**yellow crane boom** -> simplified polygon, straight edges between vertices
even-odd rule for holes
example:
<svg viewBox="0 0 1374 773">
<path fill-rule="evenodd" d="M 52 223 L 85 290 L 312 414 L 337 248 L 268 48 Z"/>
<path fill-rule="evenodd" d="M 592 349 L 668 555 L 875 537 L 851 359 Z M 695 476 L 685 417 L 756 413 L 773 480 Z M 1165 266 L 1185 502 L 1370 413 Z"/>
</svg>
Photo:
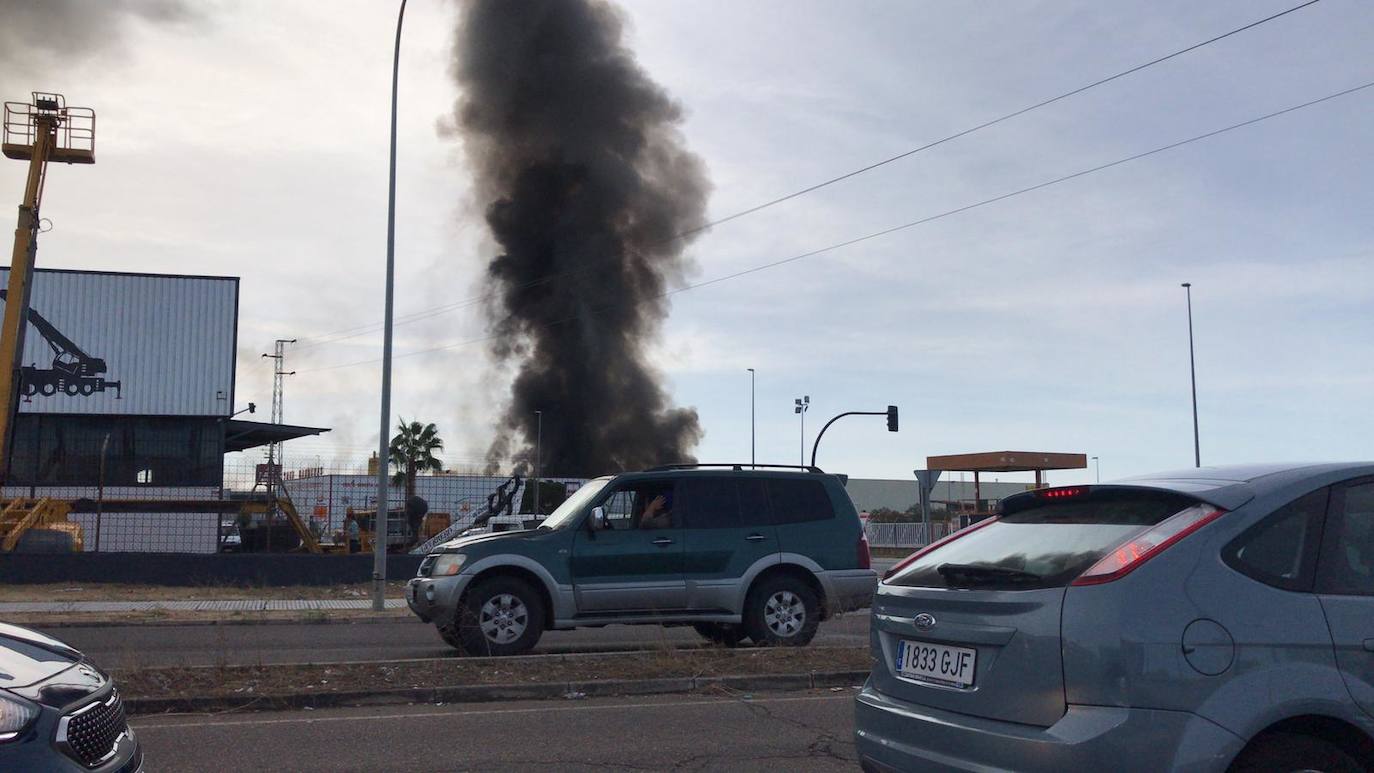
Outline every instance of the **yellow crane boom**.
<svg viewBox="0 0 1374 773">
<path fill-rule="evenodd" d="M 23 201 L 19 208 L 3 320 L 0 324 L 0 482 L 8 476 L 10 455 L 20 388 L 25 323 L 27 319 L 40 220 L 39 213 L 48 162 L 94 163 L 94 112 L 86 108 L 68 108 L 61 94 L 33 92 L 31 103 L 5 102 L 1 148 L 5 157 L 28 161 L 29 166 Z"/>
</svg>

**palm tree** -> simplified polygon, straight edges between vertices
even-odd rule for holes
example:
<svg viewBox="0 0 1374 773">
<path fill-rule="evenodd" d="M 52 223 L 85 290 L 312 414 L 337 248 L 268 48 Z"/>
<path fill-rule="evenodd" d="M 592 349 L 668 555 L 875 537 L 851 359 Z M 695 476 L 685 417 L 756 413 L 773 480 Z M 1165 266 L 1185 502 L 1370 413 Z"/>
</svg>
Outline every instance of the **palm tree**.
<svg viewBox="0 0 1374 773">
<path fill-rule="evenodd" d="M 415 495 L 416 477 L 419 472 L 428 471 L 437 472 L 442 471 L 442 463 L 433 453 L 443 450 L 443 442 L 439 437 L 434 423 L 423 425 L 417 421 L 406 423 L 403 418 L 398 426 L 398 434 L 390 440 L 389 461 L 397 470 L 392 479 L 397 484 L 404 482 L 407 500 Z"/>
</svg>

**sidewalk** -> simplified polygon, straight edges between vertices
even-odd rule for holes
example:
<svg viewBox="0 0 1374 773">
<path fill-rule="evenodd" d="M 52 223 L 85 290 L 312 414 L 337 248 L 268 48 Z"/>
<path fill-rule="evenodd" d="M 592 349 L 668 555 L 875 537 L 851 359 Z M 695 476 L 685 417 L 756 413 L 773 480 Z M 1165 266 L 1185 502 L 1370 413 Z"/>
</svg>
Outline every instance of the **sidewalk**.
<svg viewBox="0 0 1374 773">
<path fill-rule="evenodd" d="M 0 615 L 22 613 L 50 613 L 54 614 L 73 613 L 138 612 L 158 610 L 175 611 L 295 611 L 322 610 L 371 610 L 371 600 L 294 599 L 290 600 L 238 599 L 234 600 L 209 600 L 187 601 L 165 600 L 139 601 L 78 601 L 56 602 L 0 602 Z M 385 609 L 403 609 L 406 605 L 404 599 L 385 599 Z"/>
</svg>

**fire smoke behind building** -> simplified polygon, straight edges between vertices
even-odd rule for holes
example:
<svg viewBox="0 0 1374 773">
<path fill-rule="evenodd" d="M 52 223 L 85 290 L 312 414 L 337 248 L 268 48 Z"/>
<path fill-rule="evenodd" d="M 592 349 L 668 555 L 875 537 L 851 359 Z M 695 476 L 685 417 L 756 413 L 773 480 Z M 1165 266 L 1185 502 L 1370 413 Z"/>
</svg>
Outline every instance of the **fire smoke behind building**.
<svg viewBox="0 0 1374 773">
<path fill-rule="evenodd" d="M 695 409 L 674 407 L 645 354 L 669 309 L 664 292 L 683 277 L 685 240 L 677 235 L 703 224 L 709 184 L 701 160 L 686 149 L 680 133 L 681 109 L 638 65 L 622 40 L 624 20 L 617 8 L 598 0 L 472 0 L 461 5 L 452 71 L 461 91 L 453 123 L 464 144 L 488 227 L 501 252 L 487 265 L 488 313 L 496 364 L 516 369 L 511 396 L 488 454 L 489 463 L 527 465 L 534 455 L 537 410 L 543 412 L 542 456 L 544 474 L 585 476 L 689 459 L 702 434 Z"/>
</svg>

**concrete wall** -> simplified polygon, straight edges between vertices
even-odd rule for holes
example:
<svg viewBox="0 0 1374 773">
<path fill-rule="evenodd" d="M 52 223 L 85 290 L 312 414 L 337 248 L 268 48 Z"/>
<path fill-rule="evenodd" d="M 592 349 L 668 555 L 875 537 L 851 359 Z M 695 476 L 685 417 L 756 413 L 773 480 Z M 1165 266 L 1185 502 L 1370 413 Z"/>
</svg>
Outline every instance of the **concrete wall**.
<svg viewBox="0 0 1374 773">
<path fill-rule="evenodd" d="M 229 585 L 255 586 L 330 585 L 368 582 L 371 577 L 373 556 L 365 555 L 253 554 L 220 554 L 214 555 L 111 553 L 88 554 L 0 554 L 0 583 L 13 584 L 80 583 L 129 583 L 172 586 Z M 394 581 L 415 576 L 423 556 L 388 555 L 387 574 Z"/>
</svg>

